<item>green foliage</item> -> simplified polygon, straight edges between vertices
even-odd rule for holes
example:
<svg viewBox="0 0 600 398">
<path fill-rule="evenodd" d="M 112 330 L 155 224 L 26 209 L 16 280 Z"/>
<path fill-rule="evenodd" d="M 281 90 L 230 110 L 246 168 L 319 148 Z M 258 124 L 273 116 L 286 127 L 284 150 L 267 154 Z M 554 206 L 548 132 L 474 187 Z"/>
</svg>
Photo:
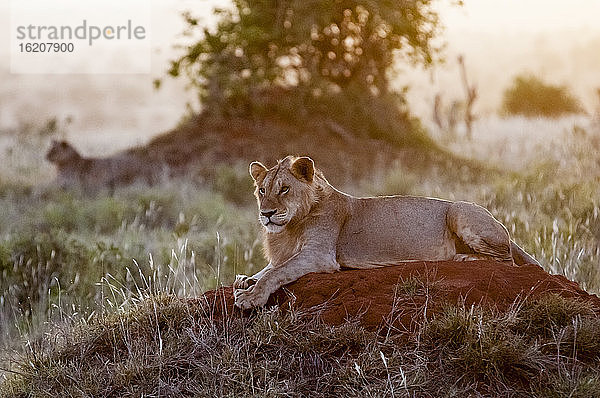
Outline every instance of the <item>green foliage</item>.
<svg viewBox="0 0 600 398">
<path fill-rule="evenodd" d="M 491 381 L 498 379 L 526 380 L 540 371 L 543 359 L 538 347 L 524 336 L 513 332 L 510 328 L 512 321 L 509 316 L 494 318 L 479 309 L 466 309 L 462 307 L 449 306 L 445 312 L 431 322 L 425 325 L 423 337 L 426 342 L 441 349 L 442 365 L 450 368 L 459 369 L 466 379 Z"/>
<path fill-rule="evenodd" d="M 558 166 L 551 162 L 532 169 L 528 173 L 516 175 L 508 179 L 501 178 L 497 181 L 494 193 L 484 200 L 480 200 L 493 214 L 497 214 L 517 241 L 527 247 L 549 272 L 565 275 L 570 280 L 578 281 L 584 289 L 596 291 L 600 288 L 600 272 L 598 265 L 600 258 L 598 231 L 600 224 L 600 205 L 597 199 L 600 192 L 595 182 L 583 180 L 573 181 L 556 173 Z"/>
<path fill-rule="evenodd" d="M 590 305 L 555 295 L 550 295 L 514 303 L 513 308 L 503 313 L 490 312 L 477 307 L 451 306 L 425 324 L 420 338 L 429 347 L 436 348 L 441 368 L 448 372 L 458 372 L 461 379 L 493 385 L 497 383 L 532 383 L 533 390 L 544 396 L 552 388 L 575 393 L 581 389 L 588 391 L 584 384 L 590 382 L 595 388 L 599 385 L 598 380 L 589 380 L 594 369 L 576 366 L 584 362 L 597 365 L 599 345 L 592 340 L 598 336 L 596 316 Z M 579 373 L 567 386 L 561 375 L 567 365 Z"/>
<path fill-rule="evenodd" d="M 547 84 L 540 79 L 532 75 L 520 75 L 515 78 L 512 86 L 504 92 L 503 103 L 503 111 L 510 115 L 520 115 L 528 117 L 559 117 L 566 114 L 571 114 L 582 113 L 582 109 L 578 101 L 572 95 L 565 86 L 558 86 Z"/>
<path fill-rule="evenodd" d="M 32 237 L 18 236 L 12 241 L 4 242 L 1 248 L 0 266 L 2 274 L 1 295 L 6 300 L 13 300 L 21 306 L 24 313 L 31 315 L 30 306 L 35 304 L 47 294 L 47 289 L 61 282 L 67 282 L 63 277 L 63 270 L 72 270 L 75 265 L 84 263 L 89 257 L 85 247 L 81 243 L 67 238 L 65 234 L 59 232 L 51 234 L 42 233 Z M 72 278 L 71 274 L 67 278 Z"/>
<path fill-rule="evenodd" d="M 421 1 L 411 0 L 402 2 L 349 0 L 335 2 L 319 0 L 260 0 L 256 1 L 235 0 L 231 9 L 217 10 L 218 23 L 215 31 L 201 26 L 190 13 L 185 14 L 188 36 L 194 36 L 201 32 L 200 40 L 186 48 L 186 52 L 171 64 L 170 75 L 176 77 L 184 74 L 199 92 L 201 101 L 211 113 L 248 116 L 281 115 L 304 124 L 304 116 L 319 114 L 333 119 L 355 134 L 387 139 L 399 144 L 394 134 L 409 136 L 414 132 L 419 140 L 423 134 L 409 117 L 402 93 L 392 93 L 388 88 L 391 65 L 398 60 L 428 65 L 433 63 L 438 51 L 431 40 L 437 35 L 438 17 L 430 0 Z"/>
<path fill-rule="evenodd" d="M 60 316 L 65 309 L 71 306 L 85 312 L 93 310 L 99 302 L 97 283 L 105 273 L 111 273 L 120 278 L 125 278 L 124 267 L 131 261 L 114 247 L 110 247 L 100 242 L 94 246 L 78 240 L 61 231 L 54 231 L 50 233 L 39 233 L 32 237 L 24 234 L 15 236 L 10 240 L 0 243 L 0 320 L 0 336 L 11 336 L 15 334 L 15 326 L 23 333 L 33 332 L 49 319 L 55 319 L 55 315 Z"/>
<path fill-rule="evenodd" d="M 174 293 L 199 294 L 205 289 L 233 279 L 235 273 L 256 272 L 264 263 L 253 211 L 236 207 L 214 192 L 198 191 L 197 187 L 187 183 L 174 186 L 146 188 L 134 187 L 119 189 L 111 196 L 88 197 L 79 192 L 50 189 L 25 190 L 18 184 L 4 184 L 5 194 L 0 199 L 0 204 L 4 209 L 0 216 L 0 266 L 0 336 L 7 339 L 0 342 L 5 344 L 18 333 L 15 326 L 23 333 L 33 332 L 45 321 L 75 308 L 85 314 L 108 305 L 101 297 L 128 296 L 127 291 L 162 286 Z M 226 185 L 226 180 L 233 183 L 228 195 L 241 201 L 243 196 L 235 188 L 243 187 L 237 175 L 224 170 L 221 184 Z M 116 291 L 107 291 L 102 282 L 106 278 L 119 287 Z M 243 190 L 252 202 L 251 188 Z"/>
<path fill-rule="evenodd" d="M 557 328 L 564 328 L 570 326 L 573 320 L 579 317 L 594 317 L 594 308 L 587 303 L 571 300 L 567 300 L 557 295 L 551 294 L 534 301 L 528 302 L 521 309 L 523 324 L 518 325 L 518 328 L 529 330 L 542 335 L 546 334 L 546 337 L 551 337 L 550 333 Z"/>
<path fill-rule="evenodd" d="M 247 170 L 247 166 L 235 168 L 230 166 L 220 166 L 215 171 L 215 177 L 213 186 L 214 190 L 222 194 L 226 200 L 230 201 L 237 204 L 249 204 L 254 202 L 252 194 L 254 188 L 252 180 Z"/>
<path fill-rule="evenodd" d="M 289 0 L 284 1 L 264 0 L 255 1 L 235 0 L 232 9 L 216 10 L 219 21 L 215 32 L 198 26 L 198 21 L 189 14 L 185 15 L 189 35 L 202 28 L 203 38 L 188 48 L 185 55 L 172 63 L 171 74 L 176 76 L 183 72 L 200 88 L 203 99 L 217 101 L 223 99 L 234 103 L 236 98 L 246 99 L 261 89 L 276 84 L 282 87 L 306 86 L 312 89 L 326 89 L 330 83 L 342 89 L 354 83 L 368 90 L 387 92 L 387 73 L 394 60 L 395 50 L 403 50 L 412 60 L 430 64 L 436 51 L 430 41 L 436 35 L 437 15 L 431 8 L 431 1 L 407 1 L 400 4 L 388 1 L 375 2 L 350 0 L 335 2 L 315 0 L 311 1 Z"/>
</svg>

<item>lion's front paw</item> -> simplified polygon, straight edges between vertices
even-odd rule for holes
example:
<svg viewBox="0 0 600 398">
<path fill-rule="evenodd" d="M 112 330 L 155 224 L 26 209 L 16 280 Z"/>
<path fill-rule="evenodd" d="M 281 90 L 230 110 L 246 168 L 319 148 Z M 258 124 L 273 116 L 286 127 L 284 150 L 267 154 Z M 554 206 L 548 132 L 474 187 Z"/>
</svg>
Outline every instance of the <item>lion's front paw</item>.
<svg viewBox="0 0 600 398">
<path fill-rule="evenodd" d="M 249 276 L 245 275 L 236 275 L 236 279 L 233 283 L 233 287 L 235 290 L 240 289 L 246 289 L 254 285 L 257 281 L 257 280 Z"/>
<path fill-rule="evenodd" d="M 240 289 L 234 290 L 235 305 L 240 308 L 244 310 L 249 309 L 256 307 L 262 307 L 267 303 L 269 296 L 262 293 L 262 291 L 254 289 L 255 285 L 245 290 Z"/>
</svg>

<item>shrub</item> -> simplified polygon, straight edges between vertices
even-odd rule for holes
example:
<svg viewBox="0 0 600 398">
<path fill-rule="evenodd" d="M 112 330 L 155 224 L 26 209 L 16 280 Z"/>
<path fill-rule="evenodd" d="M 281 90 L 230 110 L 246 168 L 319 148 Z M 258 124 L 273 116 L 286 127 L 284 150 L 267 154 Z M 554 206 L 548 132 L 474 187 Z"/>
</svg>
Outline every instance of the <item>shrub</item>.
<svg viewBox="0 0 600 398">
<path fill-rule="evenodd" d="M 392 70 L 398 61 L 430 65 L 438 60 L 439 49 L 434 39 L 439 32 L 437 11 L 430 0 L 389 2 L 384 6 L 375 2 L 324 2 L 288 1 L 276 7 L 273 1 L 236 1 L 231 8 L 215 10 L 216 29 L 208 29 L 190 13 L 184 13 L 186 25 L 184 34 L 194 36 L 201 34 L 199 42 L 184 47 L 188 50 L 172 62 L 169 74 L 173 77 L 186 77 L 199 94 L 206 114 L 258 118 L 277 116 L 294 119 L 300 116 L 300 126 L 305 127 L 306 115 L 321 115 L 339 124 L 352 135 L 381 139 L 400 146 L 433 144 L 419 124 L 408 114 L 404 92 L 391 92 L 390 76 L 400 70 Z M 395 50 L 401 50 L 403 57 L 395 57 Z"/>
<path fill-rule="evenodd" d="M 502 110 L 509 115 L 520 115 L 528 117 L 542 116 L 547 117 L 559 117 L 566 114 L 573 114 L 582 113 L 582 109 L 577 99 L 572 96 L 567 87 L 548 84 L 535 76 L 527 75 L 522 75 L 515 77 L 512 86 L 504 92 Z"/>
<path fill-rule="evenodd" d="M 253 198 L 251 194 L 254 188 L 246 167 L 240 168 L 241 167 L 236 168 L 229 166 L 222 165 L 215 170 L 215 175 L 213 187 L 215 191 L 220 192 L 226 200 L 230 201 L 236 204 L 248 204 L 253 202 Z"/>
</svg>

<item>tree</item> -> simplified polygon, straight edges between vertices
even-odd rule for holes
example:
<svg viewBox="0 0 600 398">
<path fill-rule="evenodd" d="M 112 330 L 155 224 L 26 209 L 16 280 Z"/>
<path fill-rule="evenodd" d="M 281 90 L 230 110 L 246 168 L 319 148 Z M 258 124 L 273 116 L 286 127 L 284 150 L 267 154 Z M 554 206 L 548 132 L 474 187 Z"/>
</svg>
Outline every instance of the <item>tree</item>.
<svg viewBox="0 0 600 398">
<path fill-rule="evenodd" d="M 512 86 L 504 92 L 502 109 L 505 113 L 511 115 L 520 115 L 528 117 L 542 116 L 547 117 L 559 117 L 566 114 L 571 114 L 582 113 L 583 111 L 578 101 L 572 95 L 566 87 L 548 84 L 536 77 L 531 75 L 521 75 L 515 77 Z"/>
<path fill-rule="evenodd" d="M 389 115 L 389 106 L 401 108 L 405 105 L 401 93 L 391 93 L 389 89 L 391 67 L 397 60 L 430 66 L 438 53 L 431 40 L 438 34 L 438 14 L 431 8 L 432 0 L 233 0 L 232 8 L 217 10 L 218 22 L 215 30 L 200 26 L 198 20 L 189 13 L 185 14 L 188 35 L 202 30 L 202 39 L 187 48 L 183 55 L 172 62 L 170 74 L 175 77 L 185 74 L 193 85 L 198 88 L 202 104 L 215 111 L 229 113 L 257 113 L 266 109 L 282 111 L 282 103 L 295 112 L 322 110 L 336 114 L 336 107 L 342 113 L 374 101 Z M 331 101 L 343 98 L 345 102 L 332 107 Z"/>
</svg>

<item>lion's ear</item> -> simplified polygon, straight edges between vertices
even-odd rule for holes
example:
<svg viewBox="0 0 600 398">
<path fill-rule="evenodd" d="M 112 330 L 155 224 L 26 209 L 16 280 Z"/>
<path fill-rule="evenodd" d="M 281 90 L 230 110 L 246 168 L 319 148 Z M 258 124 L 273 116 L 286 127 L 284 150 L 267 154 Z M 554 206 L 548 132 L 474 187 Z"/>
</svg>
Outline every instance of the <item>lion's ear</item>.
<svg viewBox="0 0 600 398">
<path fill-rule="evenodd" d="M 256 161 L 250 164 L 249 168 L 249 172 L 254 181 L 258 181 L 258 179 L 263 178 L 265 173 L 269 170 L 261 163 Z"/>
<path fill-rule="evenodd" d="M 314 164 L 313 160 L 309 157 L 300 157 L 293 162 L 290 168 L 291 173 L 297 178 L 304 181 L 309 182 L 313 182 L 314 172 Z"/>
</svg>

